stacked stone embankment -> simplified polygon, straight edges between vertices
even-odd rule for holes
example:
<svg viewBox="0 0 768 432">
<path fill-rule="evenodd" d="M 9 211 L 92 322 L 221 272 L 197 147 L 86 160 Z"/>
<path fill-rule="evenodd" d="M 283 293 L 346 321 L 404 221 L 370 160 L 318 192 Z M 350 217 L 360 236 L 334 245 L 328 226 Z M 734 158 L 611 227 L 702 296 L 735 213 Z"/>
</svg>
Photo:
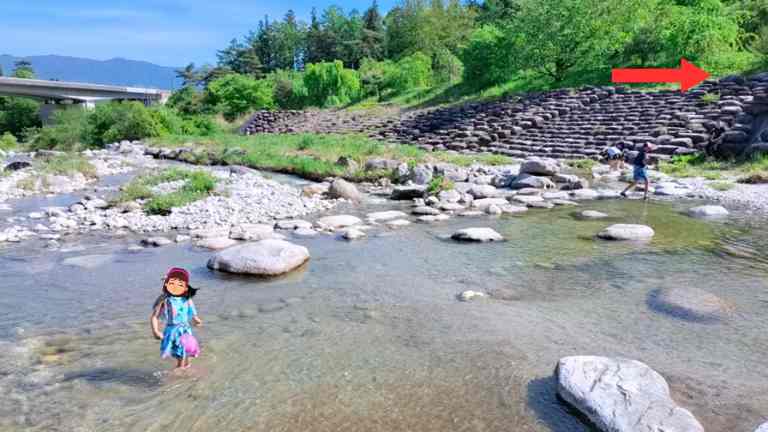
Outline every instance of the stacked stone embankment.
<svg viewBox="0 0 768 432">
<path fill-rule="evenodd" d="M 308 132 L 327 133 L 363 132 L 374 138 L 395 142 L 415 144 L 427 150 L 449 150 L 464 153 L 488 152 L 516 157 L 541 156 L 563 159 L 596 158 L 605 147 L 620 143 L 630 149 L 649 141 L 656 145 L 654 153 L 658 159 L 707 151 L 724 156 L 737 156 L 763 148 L 768 150 L 768 122 L 758 121 L 768 115 L 768 72 L 749 78 L 735 76 L 707 81 L 693 90 L 685 93 L 673 90 L 646 92 L 620 87 L 587 87 L 577 90 L 558 90 L 491 102 L 473 103 L 450 107 L 406 112 L 398 116 L 389 113 L 384 116 L 369 115 L 339 111 L 285 111 L 256 113 L 241 129 L 243 134 Z"/>
</svg>

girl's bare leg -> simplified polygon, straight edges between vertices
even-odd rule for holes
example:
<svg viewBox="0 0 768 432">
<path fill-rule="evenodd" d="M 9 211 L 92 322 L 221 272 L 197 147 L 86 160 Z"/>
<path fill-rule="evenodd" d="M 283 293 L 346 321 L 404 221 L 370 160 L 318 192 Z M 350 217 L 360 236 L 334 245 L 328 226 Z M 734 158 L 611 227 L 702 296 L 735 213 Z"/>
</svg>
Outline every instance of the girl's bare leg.
<svg viewBox="0 0 768 432">
<path fill-rule="evenodd" d="M 183 368 L 184 364 L 184 359 L 182 358 L 178 358 L 177 361 L 176 368 L 174 369 L 179 369 Z"/>
</svg>

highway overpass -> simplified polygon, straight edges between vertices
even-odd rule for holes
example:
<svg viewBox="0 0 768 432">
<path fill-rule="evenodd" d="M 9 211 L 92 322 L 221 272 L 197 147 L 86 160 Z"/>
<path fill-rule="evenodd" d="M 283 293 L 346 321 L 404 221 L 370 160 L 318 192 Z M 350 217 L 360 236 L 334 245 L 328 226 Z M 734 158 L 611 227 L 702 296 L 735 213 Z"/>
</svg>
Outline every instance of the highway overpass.
<svg viewBox="0 0 768 432">
<path fill-rule="evenodd" d="M 41 116 L 44 121 L 48 119 L 53 111 L 70 107 L 76 107 L 88 109 L 93 108 L 96 103 L 107 101 L 136 100 L 148 105 L 165 103 L 170 95 L 170 91 L 164 90 L 118 86 L 86 83 L 0 77 L 0 96 L 14 96 L 34 98 L 45 102 L 41 109 Z"/>
</svg>

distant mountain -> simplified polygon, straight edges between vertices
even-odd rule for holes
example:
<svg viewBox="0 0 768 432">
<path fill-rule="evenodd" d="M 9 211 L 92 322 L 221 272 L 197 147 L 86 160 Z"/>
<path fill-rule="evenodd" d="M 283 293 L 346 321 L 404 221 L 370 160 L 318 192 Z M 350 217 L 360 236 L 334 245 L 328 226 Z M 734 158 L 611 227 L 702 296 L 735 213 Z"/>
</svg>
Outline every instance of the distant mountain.
<svg viewBox="0 0 768 432">
<path fill-rule="evenodd" d="M 181 81 L 177 78 L 173 67 L 160 66 L 147 62 L 116 58 L 104 61 L 82 58 L 53 55 L 18 57 L 7 55 L 0 55 L 0 65 L 5 76 L 9 76 L 12 72 L 16 61 L 22 58 L 31 62 L 37 78 L 42 79 L 54 79 L 62 81 L 76 81 L 93 83 L 165 89 L 173 89 L 181 87 Z"/>
</svg>

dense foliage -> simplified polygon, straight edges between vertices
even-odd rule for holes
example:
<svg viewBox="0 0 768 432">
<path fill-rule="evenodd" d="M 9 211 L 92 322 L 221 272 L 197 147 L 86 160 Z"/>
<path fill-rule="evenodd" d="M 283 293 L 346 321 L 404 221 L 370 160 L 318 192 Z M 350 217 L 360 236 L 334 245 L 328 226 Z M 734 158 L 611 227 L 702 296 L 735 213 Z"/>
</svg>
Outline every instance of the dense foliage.
<svg viewBox="0 0 768 432">
<path fill-rule="evenodd" d="M 137 102 L 117 102 L 97 105 L 95 109 L 90 111 L 74 109 L 56 112 L 51 125 L 38 130 L 30 136 L 28 146 L 32 149 L 50 149 L 71 150 L 87 147 L 101 147 L 109 143 L 125 140 L 135 140 L 153 137 L 188 134 L 206 136 L 218 133 L 220 129 L 211 118 L 202 116 L 181 117 L 175 110 L 164 107 L 154 107 L 148 108 Z"/>
<path fill-rule="evenodd" d="M 475 91 L 515 81 L 524 81 L 520 89 L 608 83 L 611 68 L 623 66 L 675 67 L 683 57 L 717 75 L 745 72 L 768 66 L 768 4 L 762 0 L 495 0 L 461 2 L 457 0 L 403 0 L 382 16 L 375 1 L 362 15 L 356 9 L 346 12 L 337 5 L 312 13 L 310 23 L 301 22 L 290 10 L 281 21 L 262 20 L 256 29 L 219 52 L 219 64 L 196 69 L 192 63 L 178 72 L 188 86 L 171 100 L 176 109 L 183 113 L 222 112 L 229 119 L 255 109 L 340 106 L 363 98 L 389 98 L 433 87 L 446 87 L 461 82 L 461 87 Z"/>
</svg>

